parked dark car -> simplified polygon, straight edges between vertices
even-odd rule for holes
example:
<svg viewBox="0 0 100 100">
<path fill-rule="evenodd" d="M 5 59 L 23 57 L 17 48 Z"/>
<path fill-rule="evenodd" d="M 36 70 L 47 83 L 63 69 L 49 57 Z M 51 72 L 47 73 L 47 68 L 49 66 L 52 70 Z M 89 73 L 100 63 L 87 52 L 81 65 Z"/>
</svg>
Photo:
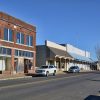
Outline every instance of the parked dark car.
<svg viewBox="0 0 100 100">
<path fill-rule="evenodd" d="M 73 72 L 71 73 L 78 72 L 79 74 L 80 70 L 78 66 L 71 66 L 68 71 L 69 72 Z"/>
</svg>

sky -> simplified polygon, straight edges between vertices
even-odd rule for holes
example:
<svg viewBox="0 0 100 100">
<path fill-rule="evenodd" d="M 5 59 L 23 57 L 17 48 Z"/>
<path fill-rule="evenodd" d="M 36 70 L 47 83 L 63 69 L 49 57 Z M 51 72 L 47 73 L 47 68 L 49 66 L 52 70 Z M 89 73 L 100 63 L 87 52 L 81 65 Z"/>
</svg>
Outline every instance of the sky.
<svg viewBox="0 0 100 100">
<path fill-rule="evenodd" d="M 35 26 L 36 26 L 37 30 L 35 31 L 37 32 L 36 41 L 37 45 L 44 44 L 45 39 L 46 40 L 49 40 L 60 44 L 67 43 L 71 44 L 81 49 L 85 50 L 90 51 L 91 55 L 92 58 L 96 58 L 95 49 L 96 45 L 100 45 L 100 0 L 0 0 L 0 11 L 4 12 L 22 20 L 26 22 Z"/>
</svg>

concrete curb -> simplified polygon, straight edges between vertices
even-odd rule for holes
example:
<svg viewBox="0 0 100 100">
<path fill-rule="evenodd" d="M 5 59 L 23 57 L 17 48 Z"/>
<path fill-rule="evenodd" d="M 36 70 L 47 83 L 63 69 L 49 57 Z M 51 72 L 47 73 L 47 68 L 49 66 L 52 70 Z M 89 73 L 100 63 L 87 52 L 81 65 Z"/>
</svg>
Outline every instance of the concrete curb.
<svg viewBox="0 0 100 100">
<path fill-rule="evenodd" d="M 22 77 L 12 77 L 8 78 L 0 79 L 0 81 L 7 80 L 11 80 L 18 79 L 31 78 L 33 77 L 31 76 L 24 76 Z"/>
</svg>

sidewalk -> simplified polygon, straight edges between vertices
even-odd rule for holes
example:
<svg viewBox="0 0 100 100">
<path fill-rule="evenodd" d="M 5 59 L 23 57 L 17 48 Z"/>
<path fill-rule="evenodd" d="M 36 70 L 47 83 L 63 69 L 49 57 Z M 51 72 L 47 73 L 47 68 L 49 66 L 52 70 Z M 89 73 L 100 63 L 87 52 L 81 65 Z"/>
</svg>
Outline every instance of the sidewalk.
<svg viewBox="0 0 100 100">
<path fill-rule="evenodd" d="M 5 74 L 0 74 L 0 81 L 3 80 L 10 80 L 17 79 L 26 78 L 30 78 L 34 75 L 36 74 L 30 74 L 26 75 L 21 73 L 18 74 L 12 74 L 14 75 L 7 74 L 9 75 Z M 59 71 L 57 71 L 57 74 L 67 74 L 67 72 Z M 79 72 L 82 73 L 95 72 L 95 71 L 81 71 L 83 72 Z M 96 72 L 97 72 L 98 71 L 96 71 Z"/>
<path fill-rule="evenodd" d="M 33 76 L 28 76 L 24 74 L 20 73 L 18 74 L 12 75 L 8 74 L 10 75 L 2 74 L 0 76 L 0 80 L 10 80 L 14 79 L 27 78 L 31 78 Z"/>
<path fill-rule="evenodd" d="M 57 74 L 67 74 L 65 72 L 61 71 L 57 71 Z"/>
<path fill-rule="evenodd" d="M 30 74 L 26 75 L 24 74 L 21 73 L 17 74 L 12 74 L 14 75 L 7 74 L 9 75 L 5 74 L 0 74 L 0 81 L 3 80 L 10 80 L 23 78 L 31 78 L 33 76 Z M 57 71 L 57 74 L 66 74 L 62 71 Z M 34 74 L 33 73 L 33 75 L 34 75 Z"/>
</svg>

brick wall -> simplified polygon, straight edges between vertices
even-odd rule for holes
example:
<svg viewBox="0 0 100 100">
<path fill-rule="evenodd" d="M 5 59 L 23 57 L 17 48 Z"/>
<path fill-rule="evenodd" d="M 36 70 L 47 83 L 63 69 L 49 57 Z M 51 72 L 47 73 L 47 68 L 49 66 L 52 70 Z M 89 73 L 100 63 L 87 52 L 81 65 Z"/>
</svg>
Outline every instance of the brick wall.
<svg viewBox="0 0 100 100">
<path fill-rule="evenodd" d="M 36 49 L 36 41 L 35 43 L 36 39 L 36 32 L 27 30 L 23 28 L 19 28 L 19 27 L 18 25 L 16 29 L 14 29 L 14 24 L 10 23 L 9 25 L 7 22 L 0 20 L 0 39 L 4 39 L 4 28 L 9 28 L 13 30 L 13 36 L 14 34 L 13 39 L 14 43 L 12 44 L 13 43 L 8 43 L 4 41 L 2 41 L 2 45 L 7 46 L 16 47 L 17 48 L 30 50 L 35 51 Z M 18 32 L 22 32 L 25 36 L 24 35 L 25 41 L 24 45 L 26 45 L 26 35 L 30 35 L 33 36 L 33 44 L 34 48 L 29 47 L 21 45 L 16 44 L 16 33 Z M 12 26 L 13 26 L 13 27 L 12 28 Z"/>
</svg>

